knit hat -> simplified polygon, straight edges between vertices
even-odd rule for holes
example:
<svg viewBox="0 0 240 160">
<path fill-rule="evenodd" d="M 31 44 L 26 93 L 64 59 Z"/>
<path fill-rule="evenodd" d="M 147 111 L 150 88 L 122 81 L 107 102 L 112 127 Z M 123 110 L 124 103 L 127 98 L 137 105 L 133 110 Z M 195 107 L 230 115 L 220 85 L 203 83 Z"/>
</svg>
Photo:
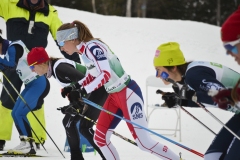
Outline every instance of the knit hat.
<svg viewBox="0 0 240 160">
<path fill-rule="evenodd" d="M 28 53 L 27 57 L 27 61 L 29 66 L 31 65 L 35 65 L 43 63 L 49 60 L 49 57 L 47 53 L 43 47 L 34 47 L 36 48 L 32 48 L 30 52 Z"/>
<path fill-rule="evenodd" d="M 161 44 L 157 49 L 155 53 L 154 60 L 154 66 L 175 66 L 185 64 L 186 62 L 182 52 L 179 47 L 179 44 L 175 42 L 169 42 L 167 43 Z"/>
<path fill-rule="evenodd" d="M 221 30 L 221 37 L 222 41 L 234 41 L 240 38 L 240 6 L 236 11 L 229 16 L 223 24 Z"/>
</svg>

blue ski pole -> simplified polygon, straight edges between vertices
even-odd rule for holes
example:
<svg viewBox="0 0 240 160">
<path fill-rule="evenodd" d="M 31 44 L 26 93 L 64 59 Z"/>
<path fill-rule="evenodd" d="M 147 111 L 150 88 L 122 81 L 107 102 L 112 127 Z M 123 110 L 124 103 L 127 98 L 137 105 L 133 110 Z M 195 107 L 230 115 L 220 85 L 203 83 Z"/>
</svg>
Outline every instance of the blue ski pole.
<svg viewBox="0 0 240 160">
<path fill-rule="evenodd" d="M 203 154 L 196 151 L 183 145 L 168 138 L 163 136 L 162 135 L 157 133 L 153 131 L 148 129 L 148 128 L 142 126 L 127 119 L 122 117 L 107 110 L 103 108 L 97 104 L 85 98 L 82 98 L 84 103 L 85 103 L 94 107 L 103 111 L 120 119 L 132 124 L 145 130 L 153 134 L 170 142 L 191 152 L 201 157 L 205 157 L 204 156 Z"/>
</svg>

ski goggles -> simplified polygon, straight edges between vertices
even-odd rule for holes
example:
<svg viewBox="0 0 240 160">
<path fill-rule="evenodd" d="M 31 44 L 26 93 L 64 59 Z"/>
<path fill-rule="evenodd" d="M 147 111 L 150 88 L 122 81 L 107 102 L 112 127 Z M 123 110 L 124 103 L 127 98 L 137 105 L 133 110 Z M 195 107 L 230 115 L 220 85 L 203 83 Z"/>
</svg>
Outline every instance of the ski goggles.
<svg viewBox="0 0 240 160">
<path fill-rule="evenodd" d="M 228 51 L 230 51 L 234 54 L 238 54 L 238 50 L 236 46 L 234 45 L 238 45 L 236 44 L 240 43 L 240 39 L 230 42 L 228 42 L 223 44 L 225 49 Z"/>
<path fill-rule="evenodd" d="M 30 65 L 29 66 L 29 67 L 32 71 L 34 69 L 34 65 L 38 63 L 38 61 L 35 62 Z"/>
<path fill-rule="evenodd" d="M 44 60 L 44 58 L 42 58 L 33 63 L 29 65 L 29 67 L 32 71 L 34 69 L 34 65 L 35 65 L 40 62 Z"/>
<path fill-rule="evenodd" d="M 160 75 L 161 78 L 165 80 L 166 79 L 169 77 L 169 74 L 165 72 L 162 72 Z M 158 71 L 156 71 L 156 76 L 158 76 Z"/>
</svg>

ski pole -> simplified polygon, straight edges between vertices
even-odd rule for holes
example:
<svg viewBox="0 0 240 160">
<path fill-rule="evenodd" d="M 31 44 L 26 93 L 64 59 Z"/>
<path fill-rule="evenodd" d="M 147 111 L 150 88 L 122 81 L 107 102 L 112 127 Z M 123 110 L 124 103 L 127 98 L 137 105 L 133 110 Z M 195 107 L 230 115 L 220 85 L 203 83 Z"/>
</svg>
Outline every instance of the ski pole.
<svg viewBox="0 0 240 160">
<path fill-rule="evenodd" d="M 11 98 L 13 102 L 14 104 L 15 102 L 15 101 L 11 95 L 9 91 L 4 84 L 0 78 L 0 82 L 3 86 L 7 93 Z M 47 153 L 48 153 L 46 149 L 43 145 L 39 138 L 33 129 L 30 127 L 32 131 L 40 143 L 41 145 Z"/>
<path fill-rule="evenodd" d="M 45 128 L 34 113 L 31 109 L 30 107 L 18 91 L 11 82 L 5 74 L 1 71 L 0 72 L 2 72 L 2 73 L 4 77 L 9 83 L 18 95 L 28 108 L 33 115 L 44 130 L 52 141 L 58 150 L 64 158 L 65 158 L 65 157 L 61 151 L 52 138 Z"/>
<path fill-rule="evenodd" d="M 203 123 L 199 120 L 193 115 L 183 107 L 181 106 L 179 106 L 179 107 L 194 119 L 197 121 L 211 132 L 215 135 L 218 135 Z M 158 90 L 162 96 L 163 95 L 166 93 L 158 89 Z"/>
<path fill-rule="evenodd" d="M 201 157 L 205 157 L 204 156 L 203 154 L 196 151 L 183 145 L 168 138 L 163 136 L 162 135 L 157 133 L 153 131 L 148 129 L 148 128 L 142 126 L 127 119 L 122 117 L 107 110 L 103 108 L 97 104 L 94 103 L 85 98 L 82 98 L 82 100 L 83 102 L 103 111 L 120 119 L 125 121 L 126 122 L 141 128 L 151 133 L 168 141 L 191 152 Z"/>
<path fill-rule="evenodd" d="M 240 137 L 236 134 L 228 127 L 220 120 L 213 114 L 207 109 L 206 108 L 204 105 L 199 102 L 195 101 L 194 102 L 202 108 L 210 115 L 216 120 L 226 129 L 232 134 L 235 136 L 233 137 L 236 137 L 239 141 L 240 139 Z"/>
<path fill-rule="evenodd" d="M 192 101 L 196 103 L 198 106 L 202 108 L 210 115 L 217 121 L 227 130 L 232 134 L 235 135 L 233 136 L 240 140 L 240 137 L 236 134 L 228 127 L 220 120 L 213 114 L 207 109 L 206 108 L 204 105 L 199 102 L 197 102 L 197 99 L 196 92 L 192 99 Z M 169 78 L 166 78 L 165 80 L 171 83 L 176 86 L 176 85 L 178 86 L 175 81 Z"/>
<path fill-rule="evenodd" d="M 189 115 L 196 120 L 206 128 L 215 135 L 217 135 L 217 134 L 203 123 L 194 116 L 188 111 L 184 108 L 181 106 L 179 107 L 183 110 Z"/>
<path fill-rule="evenodd" d="M 82 114 L 78 112 L 77 111 L 73 106 L 73 104 L 71 104 L 67 105 L 76 111 L 76 115 L 77 114 L 83 118 L 95 124 L 96 126 L 97 124 L 97 122 Z M 114 135 L 119 137 L 124 140 L 136 146 L 137 146 L 137 143 L 132 140 L 127 138 L 128 137 L 125 137 L 119 134 L 114 131 L 113 132 Z"/>
</svg>

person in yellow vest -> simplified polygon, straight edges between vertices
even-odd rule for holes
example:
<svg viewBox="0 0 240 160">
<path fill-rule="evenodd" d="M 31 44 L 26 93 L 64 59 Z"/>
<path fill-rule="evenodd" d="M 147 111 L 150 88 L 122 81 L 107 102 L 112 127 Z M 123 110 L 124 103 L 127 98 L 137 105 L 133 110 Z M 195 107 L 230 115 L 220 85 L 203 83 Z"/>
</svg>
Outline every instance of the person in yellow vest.
<svg viewBox="0 0 240 160">
<path fill-rule="evenodd" d="M 6 22 L 7 34 L 7 39 L 11 41 L 20 40 L 24 43 L 29 50 L 35 47 L 39 47 L 40 46 L 46 48 L 47 46 L 48 40 L 47 40 L 49 32 L 50 32 L 54 40 L 56 40 L 56 34 L 57 30 L 62 23 L 55 8 L 49 4 L 48 4 L 46 0 L 1 0 L 0 5 L 0 15 Z M 11 140 L 12 129 L 13 121 L 11 116 L 11 112 L 13 108 L 14 104 L 9 96 L 4 89 L 2 91 L 0 101 L 0 150 L 3 150 L 5 145 L 6 140 Z M 23 84 L 16 71 L 7 70 L 4 73 L 14 85 L 19 92 Z M 46 140 L 46 134 L 38 123 L 33 116 L 29 115 L 28 118 L 42 143 Z M 9 91 L 15 101 L 18 96 L 14 90 L 4 78 L 3 81 L 4 84 Z M 76 62 L 80 62 L 79 55 L 76 53 L 70 56 L 64 52 L 61 52 L 65 58 L 76 61 Z M 34 113 L 37 115 L 43 117 L 41 122 L 45 127 L 44 110 L 44 106 L 42 108 Z M 34 138 L 38 148 L 40 147 L 39 142 L 35 136 Z"/>
</svg>

